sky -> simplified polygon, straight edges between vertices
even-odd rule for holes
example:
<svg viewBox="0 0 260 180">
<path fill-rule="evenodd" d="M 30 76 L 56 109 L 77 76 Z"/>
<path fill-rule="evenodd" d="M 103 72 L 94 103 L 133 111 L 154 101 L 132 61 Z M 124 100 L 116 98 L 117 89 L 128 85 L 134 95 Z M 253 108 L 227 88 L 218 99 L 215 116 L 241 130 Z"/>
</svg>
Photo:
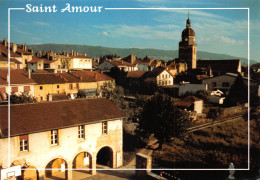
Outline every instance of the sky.
<svg viewBox="0 0 260 180">
<path fill-rule="evenodd" d="M 75 44 L 110 47 L 121 48 L 150 48 L 168 50 L 178 50 L 178 44 L 181 39 L 181 32 L 186 26 L 186 22 L 189 10 L 191 25 L 196 34 L 196 40 L 198 51 L 203 51 L 222 54 L 226 54 L 238 57 L 248 57 L 248 9 L 209 9 L 205 10 L 199 9 L 165 9 L 111 10 L 104 8 L 249 8 L 250 12 L 250 59 L 260 61 L 260 53 L 259 49 L 260 45 L 260 0 L 156 0 L 0 0 L 0 39 L 8 38 L 8 8 L 26 8 L 27 3 L 33 6 L 51 6 L 55 5 L 57 8 L 57 13 L 49 12 L 35 13 L 22 10 L 11 11 L 11 41 L 16 43 L 39 44 L 49 43 L 62 44 Z M 72 6 L 102 6 L 101 12 L 92 13 L 88 12 L 84 13 L 60 12 L 68 3 Z"/>
</svg>

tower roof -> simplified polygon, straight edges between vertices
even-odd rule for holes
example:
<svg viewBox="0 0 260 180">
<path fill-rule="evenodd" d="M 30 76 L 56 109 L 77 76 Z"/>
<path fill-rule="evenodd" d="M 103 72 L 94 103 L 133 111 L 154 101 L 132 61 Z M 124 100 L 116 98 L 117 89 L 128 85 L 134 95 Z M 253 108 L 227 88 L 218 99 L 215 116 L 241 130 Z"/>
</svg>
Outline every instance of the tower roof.
<svg viewBox="0 0 260 180">
<path fill-rule="evenodd" d="M 186 27 L 182 32 L 182 37 L 191 36 L 195 36 L 195 32 L 192 28 L 188 27 Z"/>
<path fill-rule="evenodd" d="M 188 19 L 186 21 L 186 28 L 184 29 L 182 33 L 182 37 L 191 36 L 195 36 L 195 32 L 191 27 L 191 22 L 189 18 L 189 11 L 188 13 Z"/>
</svg>

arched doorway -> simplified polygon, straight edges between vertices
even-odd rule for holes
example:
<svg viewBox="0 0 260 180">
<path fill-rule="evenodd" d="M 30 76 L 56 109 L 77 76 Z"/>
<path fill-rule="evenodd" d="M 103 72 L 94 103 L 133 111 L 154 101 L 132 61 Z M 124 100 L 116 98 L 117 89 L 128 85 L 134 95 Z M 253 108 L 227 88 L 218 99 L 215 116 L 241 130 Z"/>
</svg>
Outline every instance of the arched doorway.
<svg viewBox="0 0 260 180">
<path fill-rule="evenodd" d="M 82 171 L 81 170 L 85 172 L 91 173 L 91 171 L 87 169 L 91 169 L 92 167 L 92 155 L 91 157 L 90 153 L 86 152 L 82 152 L 80 153 L 74 158 L 73 163 L 73 168 L 76 169 L 81 169 L 78 171 Z"/>
<path fill-rule="evenodd" d="M 111 148 L 106 146 L 106 147 L 101 148 L 98 153 L 97 156 L 97 164 L 110 167 L 113 168 L 113 152 Z"/>
<path fill-rule="evenodd" d="M 58 158 L 53 160 L 48 163 L 45 169 L 45 173 L 46 177 L 53 179 L 66 179 L 67 175 L 67 171 L 66 169 L 68 168 L 67 163 L 64 159 L 60 158 Z"/>
<path fill-rule="evenodd" d="M 29 166 L 27 167 L 22 167 L 21 176 L 17 178 L 19 179 L 17 180 L 38 180 L 39 178 L 39 173 L 37 169 L 33 166 Z"/>
</svg>

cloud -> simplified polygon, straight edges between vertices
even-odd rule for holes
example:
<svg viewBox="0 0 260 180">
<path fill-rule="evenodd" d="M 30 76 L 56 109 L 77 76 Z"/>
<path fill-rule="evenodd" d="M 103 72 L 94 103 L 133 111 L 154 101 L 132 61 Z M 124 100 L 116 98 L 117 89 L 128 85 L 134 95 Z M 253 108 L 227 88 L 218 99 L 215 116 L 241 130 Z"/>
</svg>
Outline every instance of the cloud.
<svg viewBox="0 0 260 180">
<path fill-rule="evenodd" d="M 107 36 L 109 36 L 108 32 L 104 31 L 103 33 L 102 31 L 102 35 Z"/>
<path fill-rule="evenodd" d="M 108 35 L 114 38 L 126 37 L 144 39 L 151 40 L 158 39 L 162 39 L 179 40 L 179 36 L 180 36 L 179 32 L 172 30 L 167 30 L 167 25 L 162 27 L 152 26 L 146 26 L 142 25 L 130 26 L 125 24 L 122 24 L 118 25 L 111 25 L 93 26 L 96 28 L 104 30 L 103 29 L 107 30 L 103 32 L 102 31 L 102 35 Z M 168 27 L 172 27 L 174 26 L 168 25 Z"/>
<path fill-rule="evenodd" d="M 219 39 L 221 42 L 229 44 L 238 45 L 244 45 L 245 43 L 245 41 L 241 40 L 232 39 L 224 36 L 214 36 L 214 38 Z"/>
<path fill-rule="evenodd" d="M 143 3 L 156 4 L 161 4 L 170 2 L 172 1 L 166 0 L 135 0 L 138 2 Z"/>
<path fill-rule="evenodd" d="M 14 31 L 21 34 L 29 36 L 31 36 L 31 34 L 27 32 L 16 29 L 12 30 Z"/>
<path fill-rule="evenodd" d="M 34 21 L 33 24 L 40 26 L 50 26 L 50 24 L 46 22 L 36 21 Z"/>
</svg>

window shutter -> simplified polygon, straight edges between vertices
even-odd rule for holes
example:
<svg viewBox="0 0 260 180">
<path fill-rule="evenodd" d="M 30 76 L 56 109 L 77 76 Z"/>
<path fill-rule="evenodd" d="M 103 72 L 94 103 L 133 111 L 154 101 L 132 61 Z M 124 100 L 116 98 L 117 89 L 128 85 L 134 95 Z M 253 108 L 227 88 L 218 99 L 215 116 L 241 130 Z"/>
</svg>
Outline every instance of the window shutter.
<svg viewBox="0 0 260 180">
<path fill-rule="evenodd" d="M 18 87 L 12 87 L 12 92 L 18 92 Z"/>
</svg>

